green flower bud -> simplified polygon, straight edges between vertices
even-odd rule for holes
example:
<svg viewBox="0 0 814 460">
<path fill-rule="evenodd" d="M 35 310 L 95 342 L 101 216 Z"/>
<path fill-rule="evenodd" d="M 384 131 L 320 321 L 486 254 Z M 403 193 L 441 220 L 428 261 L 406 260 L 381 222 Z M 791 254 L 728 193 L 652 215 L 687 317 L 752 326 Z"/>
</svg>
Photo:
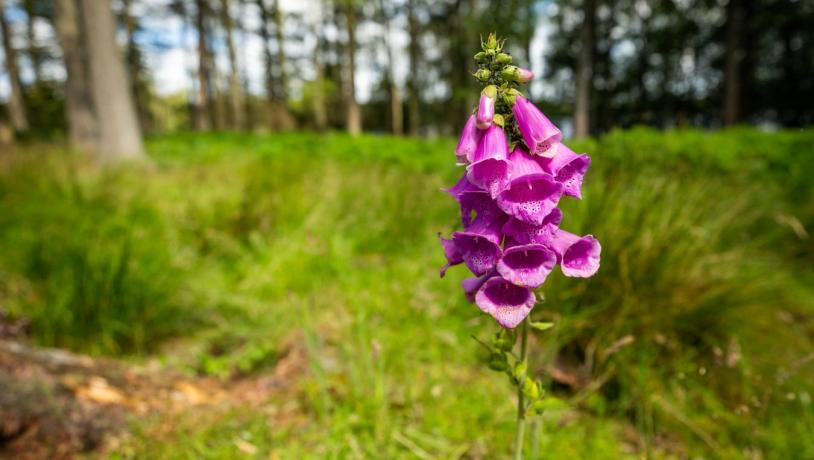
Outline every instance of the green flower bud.
<svg viewBox="0 0 814 460">
<path fill-rule="evenodd" d="M 498 47 L 498 42 L 497 37 L 494 33 L 490 33 L 487 39 L 486 45 L 487 49 L 496 50 Z"/>
<path fill-rule="evenodd" d="M 475 73 L 475 77 L 479 80 L 483 82 L 484 82 L 488 81 L 491 75 L 491 72 L 487 69 L 480 69 Z"/>
<path fill-rule="evenodd" d="M 526 377 L 526 378 L 523 384 L 522 391 L 524 395 L 533 401 L 538 399 L 540 395 L 539 387 L 536 382 L 535 382 L 530 378 Z"/>
<path fill-rule="evenodd" d="M 478 52 L 478 53 L 474 55 L 475 62 L 482 63 L 486 62 L 486 53 L 482 52 Z"/>
<path fill-rule="evenodd" d="M 493 118 L 493 124 L 503 127 L 501 128 L 505 128 L 505 121 L 503 116 L 499 114 L 495 114 Z"/>
<path fill-rule="evenodd" d="M 544 412 L 548 407 L 546 400 L 542 399 L 536 401 L 531 405 L 531 409 L 535 414 L 540 415 L 544 413 Z"/>
<path fill-rule="evenodd" d="M 527 364 L 521 362 L 516 364 L 513 370 L 513 374 L 518 381 L 519 381 L 523 380 L 526 376 L 527 370 Z"/>
<path fill-rule="evenodd" d="M 496 58 L 496 59 L 499 64 L 506 65 L 511 63 L 512 61 L 512 56 L 505 53 L 499 53 Z"/>
<path fill-rule="evenodd" d="M 508 371 L 509 365 L 505 353 L 492 353 L 489 360 L 488 367 L 493 370 L 500 372 Z"/>
<path fill-rule="evenodd" d="M 494 85 L 488 85 L 482 90 L 481 94 L 489 97 L 492 99 L 496 99 L 497 95 L 497 87 Z"/>
<path fill-rule="evenodd" d="M 501 76 L 504 80 L 516 82 L 520 81 L 520 69 L 515 66 L 506 66 L 501 72 Z"/>
</svg>

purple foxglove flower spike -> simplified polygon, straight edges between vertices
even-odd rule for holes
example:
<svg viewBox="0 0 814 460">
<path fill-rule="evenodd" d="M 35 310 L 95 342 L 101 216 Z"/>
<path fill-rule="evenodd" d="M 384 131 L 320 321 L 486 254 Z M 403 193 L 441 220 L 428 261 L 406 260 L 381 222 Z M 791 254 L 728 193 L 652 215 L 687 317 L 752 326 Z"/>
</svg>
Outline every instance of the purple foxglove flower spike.
<svg viewBox="0 0 814 460">
<path fill-rule="evenodd" d="M 552 248 L 557 254 L 561 269 L 564 275 L 571 277 L 580 277 L 584 278 L 593 276 L 599 268 L 600 262 L 601 244 L 591 235 L 587 235 L 582 237 L 559 229 L 551 244 Z"/>
<path fill-rule="evenodd" d="M 499 276 L 495 276 L 487 280 L 476 293 L 475 301 L 480 309 L 497 320 L 500 325 L 506 328 L 515 328 L 530 313 L 536 301 L 534 294 L 530 289 L 514 285 Z"/>
<path fill-rule="evenodd" d="M 498 273 L 505 279 L 515 285 L 530 288 L 535 288 L 543 284 L 546 278 L 556 264 L 557 256 L 551 249 L 541 244 L 515 244 L 507 245 L 502 256 L 496 266 Z"/>
<path fill-rule="evenodd" d="M 546 172 L 555 176 L 556 180 L 563 185 L 563 194 L 580 199 L 582 196 L 581 191 L 583 178 L 590 165 L 591 159 L 587 154 L 577 154 L 560 142 L 550 149 L 556 153 L 552 158 L 540 157 L 538 161 Z"/>
<path fill-rule="evenodd" d="M 470 182 L 487 191 L 494 197 L 504 188 L 507 182 L 508 164 L 507 158 L 508 152 L 508 145 L 504 131 L 501 126 L 493 124 L 485 131 L 480 140 L 471 164 L 467 166 L 467 177 Z"/>
<path fill-rule="evenodd" d="M 477 128 L 483 130 L 489 128 L 492 124 L 495 113 L 495 101 L 497 94 L 497 90 L 494 85 L 486 86 L 481 93 L 476 117 L 477 121 Z"/>
<path fill-rule="evenodd" d="M 524 141 L 530 150 L 530 154 L 551 157 L 556 152 L 551 152 L 552 145 L 561 141 L 561 133 L 551 121 L 529 101 L 521 95 L 514 96 L 514 103 L 512 110 Z"/>
<path fill-rule="evenodd" d="M 503 227 L 503 233 L 508 237 L 510 237 L 520 244 L 530 244 L 535 243 L 550 246 L 562 220 L 562 211 L 558 208 L 554 208 L 544 219 L 541 225 L 530 224 L 514 218 L 511 218 Z"/>
<path fill-rule="evenodd" d="M 516 148 L 509 157 L 509 183 L 497 198 L 497 204 L 505 212 L 511 216 L 525 222 L 540 225 L 543 221 L 557 205 L 562 194 L 562 186 L 549 174 L 544 172 L 541 166 L 520 148 Z"/>
<path fill-rule="evenodd" d="M 471 162 L 478 144 L 481 132 L 476 128 L 476 119 L 475 115 L 471 115 L 467 121 L 462 131 L 455 153 L 459 163 L 467 163 Z"/>
</svg>

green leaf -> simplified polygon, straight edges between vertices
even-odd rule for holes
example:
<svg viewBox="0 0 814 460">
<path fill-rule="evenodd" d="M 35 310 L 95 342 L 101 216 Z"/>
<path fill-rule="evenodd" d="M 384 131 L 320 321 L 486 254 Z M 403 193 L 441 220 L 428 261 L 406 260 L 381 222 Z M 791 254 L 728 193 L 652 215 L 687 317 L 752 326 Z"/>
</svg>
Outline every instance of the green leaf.
<svg viewBox="0 0 814 460">
<path fill-rule="evenodd" d="M 551 322 L 530 322 L 529 325 L 533 328 L 540 331 L 544 331 L 549 329 L 553 327 L 555 323 Z"/>
</svg>

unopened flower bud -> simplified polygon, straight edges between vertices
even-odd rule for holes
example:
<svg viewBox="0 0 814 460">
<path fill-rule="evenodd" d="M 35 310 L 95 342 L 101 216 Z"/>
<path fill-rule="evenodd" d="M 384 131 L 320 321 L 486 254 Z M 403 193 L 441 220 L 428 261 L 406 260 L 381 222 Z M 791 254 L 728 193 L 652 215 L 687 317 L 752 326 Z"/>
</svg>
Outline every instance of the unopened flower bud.
<svg viewBox="0 0 814 460">
<path fill-rule="evenodd" d="M 475 73 L 475 77 L 479 80 L 483 82 L 484 82 L 488 81 L 491 75 L 491 72 L 487 69 L 480 69 Z"/>
<path fill-rule="evenodd" d="M 531 379 L 527 377 L 523 384 L 522 390 L 523 394 L 531 400 L 537 400 L 540 396 L 538 384 Z"/>
<path fill-rule="evenodd" d="M 512 61 L 512 57 L 509 55 L 505 53 L 499 53 L 496 58 L 496 59 L 498 63 L 503 65 L 510 64 Z"/>
<path fill-rule="evenodd" d="M 533 72 L 527 69 L 522 68 L 518 68 L 518 80 L 516 80 L 520 83 L 527 83 L 532 80 L 534 76 Z"/>
<path fill-rule="evenodd" d="M 489 49 L 496 50 L 498 46 L 498 42 L 497 37 L 494 33 L 490 33 L 487 39 L 486 45 L 487 49 Z"/>
<path fill-rule="evenodd" d="M 481 51 L 476 54 L 475 54 L 474 58 L 476 62 L 480 63 L 484 63 L 486 60 L 486 53 Z"/>
<path fill-rule="evenodd" d="M 501 72 L 501 77 L 505 80 L 515 82 L 519 82 L 520 76 L 519 68 L 515 66 L 506 66 Z"/>
<path fill-rule="evenodd" d="M 476 116 L 477 126 L 480 129 L 486 129 L 490 126 L 495 115 L 495 101 L 497 94 L 497 88 L 493 85 L 489 85 L 483 89 L 480 99 Z"/>
</svg>

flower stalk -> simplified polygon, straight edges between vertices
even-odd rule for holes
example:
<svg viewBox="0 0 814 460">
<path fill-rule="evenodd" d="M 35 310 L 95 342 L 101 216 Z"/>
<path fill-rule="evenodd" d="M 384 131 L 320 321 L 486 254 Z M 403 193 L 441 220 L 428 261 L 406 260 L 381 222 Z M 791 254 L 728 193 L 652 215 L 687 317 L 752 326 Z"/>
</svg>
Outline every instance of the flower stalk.
<svg viewBox="0 0 814 460">
<path fill-rule="evenodd" d="M 578 278 L 592 277 L 599 269 L 601 246 L 595 236 L 574 234 L 559 228 L 564 216 L 558 205 L 562 196 L 581 199 L 583 178 L 590 165 L 590 158 L 585 154 L 577 154 L 561 143 L 561 131 L 520 91 L 519 86 L 532 81 L 533 73 L 514 64 L 511 55 L 503 49 L 504 41 L 491 33 L 474 57 L 478 68 L 473 74 L 483 87 L 478 104 L 469 117 L 455 152 L 459 164 L 466 168 L 457 184 L 446 190 L 460 205 L 462 229 L 452 233 L 451 238 L 439 238 L 447 261 L 440 273 L 442 277 L 450 267 L 461 264 L 467 267 L 476 277 L 463 280 L 462 285 L 466 298 L 501 326 L 489 343 L 476 339 L 488 350 L 488 368 L 507 375 L 517 392 L 517 424 L 514 459 L 522 459 L 525 442 L 526 423 L 530 415 L 538 415 L 556 404 L 556 399 L 546 394 L 528 364 L 528 345 L 530 330 L 545 331 L 554 324 L 531 320 L 531 313 L 538 300 L 535 290 L 541 286 L 557 265 L 564 276 Z M 518 325 L 520 338 L 519 353 L 515 354 Z"/>
</svg>

